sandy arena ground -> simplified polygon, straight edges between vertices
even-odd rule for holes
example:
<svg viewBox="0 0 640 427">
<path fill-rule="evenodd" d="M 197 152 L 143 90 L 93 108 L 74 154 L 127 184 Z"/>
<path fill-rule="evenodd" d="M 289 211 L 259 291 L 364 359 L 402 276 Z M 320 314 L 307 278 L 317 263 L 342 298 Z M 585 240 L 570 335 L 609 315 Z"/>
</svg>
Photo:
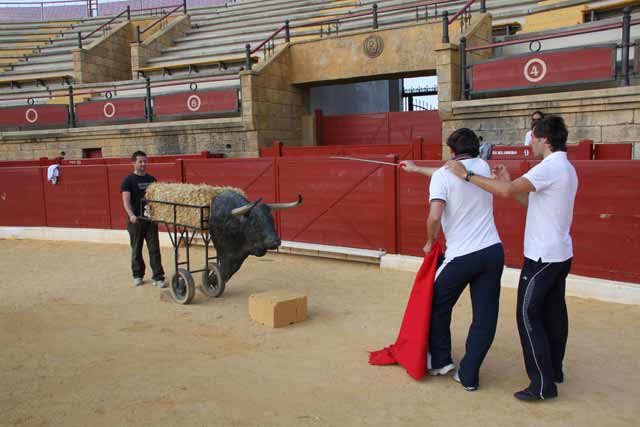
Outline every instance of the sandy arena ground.
<svg viewBox="0 0 640 427">
<path fill-rule="evenodd" d="M 560 398 L 541 404 L 517 402 L 511 394 L 527 384 L 515 322 L 515 290 L 503 289 L 497 337 L 481 371 L 481 389 L 467 393 L 448 376 L 415 382 L 399 367 L 369 367 L 366 352 L 394 342 L 414 275 L 380 270 L 376 266 L 286 255 L 269 255 L 261 259 L 251 258 L 231 281 L 221 299 L 206 299 L 200 292 L 190 307 L 173 304 L 167 291 L 150 286 L 132 287 L 128 267 L 129 247 L 118 245 L 0 240 L 0 425 L 117 426 L 219 426 L 360 426 L 640 426 L 640 327 L 640 308 L 568 297 L 571 330 L 565 366 L 566 382 L 560 386 Z M 247 301 L 250 294 L 273 289 L 288 289 L 303 292 L 309 297 L 310 320 L 276 331 L 253 323 L 248 317 Z M 460 359 L 470 318 L 469 296 L 465 293 L 453 315 L 454 358 Z M 171 250 L 163 250 L 165 268 L 171 272 Z"/>
</svg>

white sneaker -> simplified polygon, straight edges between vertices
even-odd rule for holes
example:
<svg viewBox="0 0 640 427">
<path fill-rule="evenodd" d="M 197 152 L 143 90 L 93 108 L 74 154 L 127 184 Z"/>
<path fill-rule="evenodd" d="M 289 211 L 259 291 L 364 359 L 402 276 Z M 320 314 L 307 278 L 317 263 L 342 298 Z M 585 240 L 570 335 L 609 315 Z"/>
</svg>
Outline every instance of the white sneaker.
<svg viewBox="0 0 640 427">
<path fill-rule="evenodd" d="M 153 282 L 154 286 L 158 287 L 159 288 L 166 288 L 167 286 L 164 280 L 157 280 Z"/>
<path fill-rule="evenodd" d="M 134 286 L 140 286 L 144 284 L 143 278 L 134 278 L 133 281 Z"/>
<path fill-rule="evenodd" d="M 461 384 L 462 384 L 460 379 L 458 371 L 456 371 L 453 376 L 453 379 L 457 382 Z M 473 391 L 477 390 L 477 387 L 468 387 L 463 385 L 463 388 L 467 391 Z"/>
<path fill-rule="evenodd" d="M 442 375 L 446 375 L 450 372 L 454 370 L 456 368 L 454 364 L 450 364 L 438 369 L 429 369 L 429 375 L 434 376 Z"/>
</svg>

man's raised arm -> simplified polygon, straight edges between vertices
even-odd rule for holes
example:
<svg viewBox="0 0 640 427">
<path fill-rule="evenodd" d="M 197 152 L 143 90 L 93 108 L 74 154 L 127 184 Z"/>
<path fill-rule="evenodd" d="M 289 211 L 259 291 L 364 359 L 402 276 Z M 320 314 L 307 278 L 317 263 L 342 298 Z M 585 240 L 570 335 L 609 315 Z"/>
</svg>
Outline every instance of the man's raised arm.
<svg viewBox="0 0 640 427">
<path fill-rule="evenodd" d="M 459 178 L 466 180 L 476 185 L 486 191 L 498 196 L 505 197 L 512 197 L 522 206 L 527 207 L 528 203 L 528 193 L 537 191 L 528 179 L 521 177 L 512 182 L 505 166 L 499 165 L 494 171 L 496 178 L 489 178 L 469 173 L 462 162 L 450 160 L 446 164 L 446 168 Z"/>
</svg>

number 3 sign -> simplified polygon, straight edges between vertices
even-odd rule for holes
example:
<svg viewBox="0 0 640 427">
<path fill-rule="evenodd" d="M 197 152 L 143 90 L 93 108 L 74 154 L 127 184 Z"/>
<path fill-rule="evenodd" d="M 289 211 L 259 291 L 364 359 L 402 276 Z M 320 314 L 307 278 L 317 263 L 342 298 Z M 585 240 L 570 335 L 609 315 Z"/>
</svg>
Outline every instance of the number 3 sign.
<svg viewBox="0 0 640 427">
<path fill-rule="evenodd" d="M 543 59 L 535 58 L 530 60 L 525 64 L 524 69 L 524 77 L 530 82 L 535 83 L 539 82 L 544 79 L 547 73 L 547 66 Z"/>
</svg>

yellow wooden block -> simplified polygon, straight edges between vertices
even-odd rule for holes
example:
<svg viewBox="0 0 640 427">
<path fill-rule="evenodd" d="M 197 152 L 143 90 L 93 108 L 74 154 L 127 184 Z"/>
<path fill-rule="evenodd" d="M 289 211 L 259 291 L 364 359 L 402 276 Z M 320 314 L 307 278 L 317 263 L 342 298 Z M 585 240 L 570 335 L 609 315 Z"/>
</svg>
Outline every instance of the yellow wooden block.
<svg viewBox="0 0 640 427">
<path fill-rule="evenodd" d="M 305 295 L 294 293 L 287 291 L 270 291 L 251 295 L 249 298 L 249 315 L 256 322 L 275 328 L 286 326 L 293 323 L 301 322 L 307 318 L 307 298 Z"/>
<path fill-rule="evenodd" d="M 69 98 L 67 94 L 50 98 L 47 102 L 47 104 L 64 105 L 69 105 Z M 76 104 L 90 100 L 92 96 L 91 94 L 82 94 L 80 95 L 74 95 L 74 102 Z"/>
</svg>

